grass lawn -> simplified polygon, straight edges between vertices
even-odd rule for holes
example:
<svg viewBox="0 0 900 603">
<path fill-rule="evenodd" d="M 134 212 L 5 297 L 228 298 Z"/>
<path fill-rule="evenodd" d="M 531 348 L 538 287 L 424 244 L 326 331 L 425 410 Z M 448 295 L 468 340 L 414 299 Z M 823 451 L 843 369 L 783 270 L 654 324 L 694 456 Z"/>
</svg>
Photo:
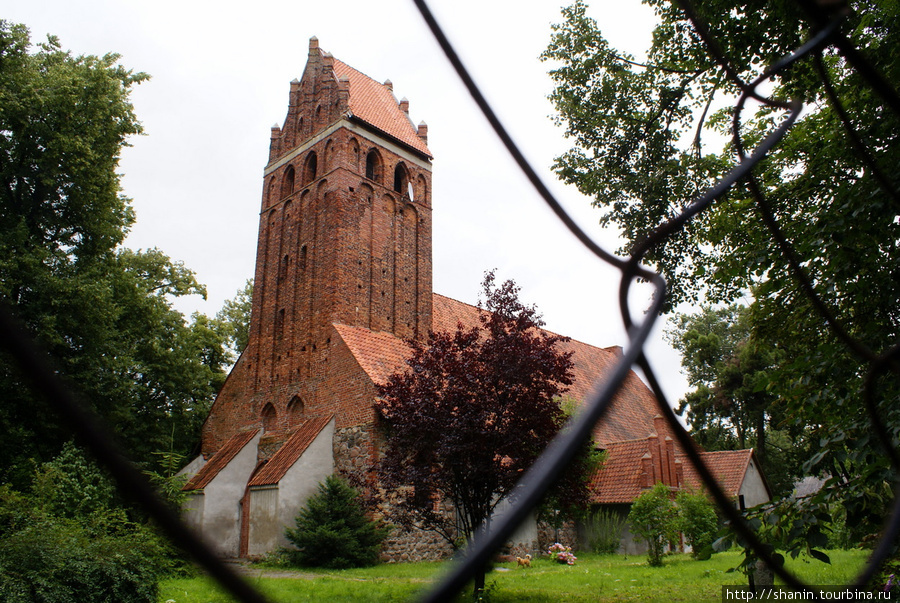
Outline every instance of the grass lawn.
<svg viewBox="0 0 900 603">
<path fill-rule="evenodd" d="M 530 569 L 517 569 L 514 564 L 501 564 L 487 575 L 490 602 L 620 602 L 721 601 L 721 585 L 744 584 L 743 574 L 726 572 L 740 562 L 740 554 L 735 551 L 715 555 L 709 561 L 696 561 L 685 555 L 667 556 L 663 568 L 650 568 L 645 557 L 579 554 L 576 566 L 560 565 L 545 559 L 536 559 Z M 448 567 L 446 563 L 412 563 L 408 564 L 385 564 L 369 568 L 337 571 L 305 570 L 293 572 L 269 568 L 253 569 L 266 575 L 251 575 L 248 579 L 274 602 L 283 603 L 307 601 L 364 601 L 368 603 L 412 600 Z M 804 558 L 788 559 L 788 568 L 809 583 L 820 585 L 849 582 L 866 559 L 866 551 L 831 551 L 831 565 Z M 209 579 L 201 578 L 167 580 L 161 584 L 161 603 L 172 599 L 177 603 L 230 603 L 233 599 L 222 593 Z M 472 600 L 468 590 L 459 601 Z"/>
</svg>

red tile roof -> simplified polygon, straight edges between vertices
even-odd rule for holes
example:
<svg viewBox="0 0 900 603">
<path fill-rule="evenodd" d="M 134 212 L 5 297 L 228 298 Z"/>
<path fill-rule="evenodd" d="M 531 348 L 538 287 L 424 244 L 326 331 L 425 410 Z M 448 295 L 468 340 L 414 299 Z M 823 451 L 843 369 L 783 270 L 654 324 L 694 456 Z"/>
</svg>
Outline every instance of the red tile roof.
<svg viewBox="0 0 900 603">
<path fill-rule="evenodd" d="M 316 418 L 310 418 L 303 422 L 290 437 L 251 479 L 248 485 L 251 487 L 277 484 L 327 425 L 331 421 L 332 416 Z"/>
<path fill-rule="evenodd" d="M 649 450 L 646 439 L 611 443 L 605 447 L 608 456 L 599 471 L 595 473 L 591 480 L 592 502 L 599 504 L 631 503 L 642 491 L 641 477 L 642 469 L 641 459 Z"/>
<path fill-rule="evenodd" d="M 417 127 L 413 125 L 407 113 L 401 110 L 398 102 L 389 88 L 337 59 L 333 59 L 333 69 L 337 79 L 345 77 L 349 80 L 350 90 L 350 110 L 354 116 L 416 150 L 430 158 L 432 157 L 425 141 L 419 137 Z"/>
<path fill-rule="evenodd" d="M 253 429 L 240 432 L 232 436 L 187 483 L 183 486 L 182 490 L 187 491 L 197 490 L 205 488 L 234 458 L 255 436 L 259 430 Z"/>
<path fill-rule="evenodd" d="M 659 413 L 656 397 L 632 370 L 627 377 L 606 415 L 596 426 L 594 436 L 598 444 L 642 438 L 655 431 L 653 417 Z M 372 331 L 366 328 L 335 324 L 336 329 L 362 368 L 375 383 L 385 383 L 390 375 L 404 369 L 410 350 L 404 342 L 390 333 Z M 585 400 L 593 390 L 598 379 L 609 373 L 621 354 L 620 347 L 600 348 L 575 340 L 560 343 L 561 350 L 572 352 L 574 382 L 566 395 L 580 401 Z M 438 294 L 433 294 L 433 331 L 453 331 L 459 323 L 465 328 L 480 325 L 478 316 L 482 309 Z"/>
<path fill-rule="evenodd" d="M 654 418 L 660 411 L 654 395 L 632 370 L 626 378 L 611 406 L 594 431 L 595 442 L 599 444 L 642 438 L 654 431 Z M 574 382 L 565 395 L 579 401 L 585 401 L 594 390 L 599 379 L 608 374 L 621 355 L 621 347 L 600 348 L 572 339 L 558 345 L 563 352 L 572 352 Z M 476 307 L 438 294 L 433 294 L 433 330 L 438 331 L 453 331 L 459 322 L 466 328 L 479 325 L 478 313 L 482 311 Z"/>
<path fill-rule="evenodd" d="M 412 352 L 409 346 L 402 340 L 390 333 L 372 331 L 366 328 L 335 323 L 334 327 L 361 367 L 366 373 L 373 383 L 380 384 L 386 383 L 391 375 L 406 368 L 405 362 Z"/>
<path fill-rule="evenodd" d="M 607 412 L 594 429 L 595 445 L 608 451 L 607 460 L 599 472 L 592 478 L 593 502 L 602 504 L 631 503 L 643 490 L 641 458 L 650 453 L 648 436 L 652 434 L 674 438 L 667 424 L 658 416 L 660 412 L 655 396 L 632 370 Z M 385 383 L 391 374 L 404 369 L 410 350 L 406 343 L 389 333 L 371 331 L 366 328 L 335 324 L 335 328 L 367 375 L 376 383 Z M 608 374 L 621 355 L 620 347 L 600 348 L 575 340 L 560 343 L 561 350 L 572 352 L 574 381 L 566 395 L 580 401 L 585 400 L 594 390 L 597 380 Z M 720 483 L 728 496 L 737 497 L 752 457 L 752 450 L 735 451 L 703 452 L 701 456 Z M 433 331 L 454 331 L 459 323 L 465 328 L 480 325 L 478 308 L 438 294 L 433 294 Z M 702 482 L 688 459 L 675 440 L 675 460 L 682 466 L 684 487 L 700 489 Z"/>
<path fill-rule="evenodd" d="M 451 332 L 456 330 L 457 324 L 461 324 L 466 329 L 482 325 L 478 316 L 483 311 L 474 306 L 434 293 L 433 297 L 432 318 L 433 325 L 432 330 L 439 332 Z"/>
<path fill-rule="evenodd" d="M 700 453 L 701 459 L 716 478 L 720 486 L 728 497 L 733 498 L 738 496 L 751 461 L 755 457 L 752 449 L 730 451 L 713 451 Z M 698 490 L 702 489 L 703 483 L 699 475 L 690 460 L 686 456 L 681 458 L 686 486 Z"/>
<path fill-rule="evenodd" d="M 608 455 L 604 464 L 591 480 L 592 502 L 599 504 L 631 503 L 643 491 L 641 458 L 650 453 L 650 447 L 647 439 L 610 443 L 605 449 Z M 737 498 L 751 461 L 754 457 L 752 449 L 744 450 L 703 452 L 699 454 L 729 498 Z M 676 461 L 680 462 L 684 478 L 681 487 L 698 491 L 703 490 L 703 483 L 688 457 L 683 454 L 676 454 Z"/>
</svg>

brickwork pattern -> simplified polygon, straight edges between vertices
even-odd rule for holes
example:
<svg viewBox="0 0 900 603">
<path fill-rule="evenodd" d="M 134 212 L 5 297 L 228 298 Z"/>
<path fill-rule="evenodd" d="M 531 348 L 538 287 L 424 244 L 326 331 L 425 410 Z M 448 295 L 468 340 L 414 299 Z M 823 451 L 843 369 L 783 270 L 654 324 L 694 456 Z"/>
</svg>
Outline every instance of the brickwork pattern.
<svg viewBox="0 0 900 603">
<path fill-rule="evenodd" d="M 400 338 L 425 337 L 432 326 L 431 188 L 430 155 L 402 146 L 382 132 L 366 129 L 349 118 L 350 79 L 335 74 L 335 61 L 311 39 L 309 59 L 302 80 L 291 82 L 288 111 L 283 126 L 273 128 L 262 198 L 249 344 L 216 400 L 203 429 L 203 453 L 212 454 L 236 431 L 261 424 L 263 407 L 272 404 L 275 430 L 288 430 L 303 417 L 335 414 L 337 428 L 371 423 L 374 388 L 336 336 L 333 325 L 338 323 L 391 333 Z M 382 88 L 379 84 L 353 71 L 356 84 Z M 409 122 L 398 105 L 378 108 L 381 114 L 393 111 Z M 410 136 L 422 138 L 428 131 L 408 124 Z"/>
</svg>

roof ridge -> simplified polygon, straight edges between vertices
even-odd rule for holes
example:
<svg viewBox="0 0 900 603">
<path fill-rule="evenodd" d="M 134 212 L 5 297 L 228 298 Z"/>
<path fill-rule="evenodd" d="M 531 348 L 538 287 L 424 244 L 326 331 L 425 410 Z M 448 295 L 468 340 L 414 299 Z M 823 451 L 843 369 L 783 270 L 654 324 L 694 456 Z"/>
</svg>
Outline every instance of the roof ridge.
<svg viewBox="0 0 900 603">
<path fill-rule="evenodd" d="M 636 438 L 624 440 L 619 440 L 608 442 L 604 445 L 609 446 L 620 444 L 626 444 L 646 442 L 648 438 L 659 434 L 648 434 L 648 436 L 641 438 Z"/>
<path fill-rule="evenodd" d="M 260 430 L 256 428 L 239 432 L 230 437 L 198 472 L 182 487 L 182 491 L 189 491 L 203 489 L 213 480 L 256 435 Z"/>
<path fill-rule="evenodd" d="M 432 156 L 427 144 L 427 138 L 423 136 L 408 112 L 409 101 L 405 99 L 398 101 L 394 93 L 392 84 L 388 86 L 317 46 L 319 55 L 323 60 L 324 73 L 330 73 L 336 82 L 346 81 L 349 85 L 349 116 L 365 124 L 370 128 L 398 142 L 430 160 Z"/>
<path fill-rule="evenodd" d="M 297 426 L 294 432 L 279 448 L 268 461 L 248 482 L 248 487 L 277 484 L 297 461 L 333 418 L 333 414 L 325 416 L 310 417 Z"/>
<path fill-rule="evenodd" d="M 334 63 L 338 63 L 377 84 L 384 86 L 384 82 L 381 82 L 349 64 L 331 55 L 331 57 Z M 332 64 L 331 69 L 335 76 L 335 79 L 340 79 Z M 331 54 L 320 48 L 319 49 L 323 56 Z M 392 89 L 389 89 L 389 91 L 396 101 L 396 95 L 394 94 Z"/>
<path fill-rule="evenodd" d="M 567 335 L 561 334 L 544 327 L 539 327 L 540 330 L 550 335 L 566 339 L 570 342 L 576 343 L 602 351 L 617 354 L 611 349 L 616 348 L 621 349 L 622 346 L 618 345 L 603 347 L 583 341 Z M 456 303 L 463 304 L 481 312 L 491 312 L 468 302 L 458 300 L 449 296 L 434 292 L 432 296 L 438 296 Z"/>
</svg>

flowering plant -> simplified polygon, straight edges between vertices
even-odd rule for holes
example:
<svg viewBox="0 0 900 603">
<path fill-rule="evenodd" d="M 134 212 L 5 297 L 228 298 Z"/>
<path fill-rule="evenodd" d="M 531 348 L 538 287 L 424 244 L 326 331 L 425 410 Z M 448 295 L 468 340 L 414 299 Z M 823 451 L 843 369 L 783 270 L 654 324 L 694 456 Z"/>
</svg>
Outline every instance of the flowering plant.
<svg viewBox="0 0 900 603">
<path fill-rule="evenodd" d="M 572 552 L 571 547 L 565 546 L 559 543 L 555 543 L 549 547 L 548 553 L 551 559 L 561 564 L 574 565 L 577 558 Z"/>
</svg>

